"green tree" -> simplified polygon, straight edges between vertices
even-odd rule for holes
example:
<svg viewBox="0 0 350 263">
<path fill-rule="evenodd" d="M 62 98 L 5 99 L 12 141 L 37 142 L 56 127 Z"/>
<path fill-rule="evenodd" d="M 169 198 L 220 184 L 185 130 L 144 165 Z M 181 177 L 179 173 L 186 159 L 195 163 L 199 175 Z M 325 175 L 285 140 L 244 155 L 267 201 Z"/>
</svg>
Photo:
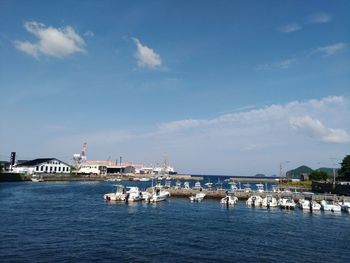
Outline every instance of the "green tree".
<svg viewBox="0 0 350 263">
<path fill-rule="evenodd" d="M 344 157 L 343 161 L 342 161 L 340 170 L 338 172 L 340 176 L 340 178 L 338 179 L 345 180 L 350 180 L 350 155 L 346 155 L 348 156 Z"/>
<path fill-rule="evenodd" d="M 312 171 L 309 176 L 309 179 L 315 181 L 321 180 L 325 181 L 325 180 L 329 179 L 329 175 L 326 172 L 322 171 Z"/>
</svg>

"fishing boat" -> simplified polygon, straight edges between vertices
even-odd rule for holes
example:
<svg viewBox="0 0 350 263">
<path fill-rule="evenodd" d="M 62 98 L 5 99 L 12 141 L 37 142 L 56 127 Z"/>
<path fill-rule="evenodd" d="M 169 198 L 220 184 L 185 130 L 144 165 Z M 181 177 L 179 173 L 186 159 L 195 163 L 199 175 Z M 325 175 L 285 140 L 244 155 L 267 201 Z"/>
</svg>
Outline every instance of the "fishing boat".
<svg viewBox="0 0 350 263">
<path fill-rule="evenodd" d="M 191 202 L 201 202 L 204 198 L 206 195 L 205 193 L 201 192 L 199 193 L 198 193 L 194 196 L 190 196 L 189 198 Z"/>
<path fill-rule="evenodd" d="M 126 193 L 125 189 L 123 185 L 114 185 L 117 189 L 116 188 L 116 192 L 112 193 L 108 193 L 104 195 L 104 200 L 109 201 L 125 201 Z"/>
<path fill-rule="evenodd" d="M 247 184 L 243 184 L 243 186 L 244 188 L 243 187 L 244 192 L 251 192 L 252 191 L 251 186 L 249 183 L 245 183 Z"/>
<path fill-rule="evenodd" d="M 299 208 L 303 210 L 318 211 L 321 209 L 321 205 L 317 202 L 313 200 L 303 199 L 299 199 L 298 204 Z"/>
<path fill-rule="evenodd" d="M 343 197 L 343 198 L 342 202 L 338 203 L 341 205 L 341 209 L 345 212 L 346 212 L 350 213 L 350 197 Z"/>
<path fill-rule="evenodd" d="M 339 212 L 341 211 L 341 207 L 337 202 L 333 200 L 326 199 L 321 201 L 321 206 L 323 211 Z"/>
<path fill-rule="evenodd" d="M 256 184 L 257 191 L 256 189 L 256 191 L 260 193 L 263 193 L 264 191 L 264 185 L 260 183 Z"/>
<path fill-rule="evenodd" d="M 171 188 L 171 180 L 166 180 L 164 187 L 167 188 Z"/>
<path fill-rule="evenodd" d="M 153 188 L 153 194 L 152 192 L 150 199 L 149 197 L 149 202 L 155 203 L 154 202 L 164 201 L 170 196 L 170 192 L 166 190 L 165 190 L 158 184 L 157 186 Z"/>
<path fill-rule="evenodd" d="M 132 186 L 131 186 L 127 187 L 127 188 L 125 200 L 126 202 L 130 202 L 141 201 L 142 199 L 141 192 L 138 187 Z"/>
<path fill-rule="evenodd" d="M 227 195 L 221 199 L 220 202 L 220 203 L 228 206 L 233 205 L 234 205 L 238 202 L 238 198 L 235 196 L 231 195 Z"/>
<path fill-rule="evenodd" d="M 294 209 L 296 205 L 296 204 L 292 198 L 290 197 L 283 197 L 279 199 L 278 202 L 279 207 L 283 209 Z"/>
<path fill-rule="evenodd" d="M 190 186 L 188 181 L 184 182 L 184 189 L 190 189 Z"/>
<path fill-rule="evenodd" d="M 178 179 L 175 184 L 175 189 L 180 189 L 181 187 L 181 183 Z"/>
<path fill-rule="evenodd" d="M 261 206 L 263 200 L 262 197 L 261 197 L 258 195 L 254 195 L 250 196 L 246 202 L 247 205 L 249 206 L 258 207 L 256 206 Z"/>
<path fill-rule="evenodd" d="M 230 191 L 234 192 L 238 190 L 237 183 L 233 182 L 229 182 L 228 184 L 230 185 Z"/>
<path fill-rule="evenodd" d="M 151 193 L 147 191 L 142 191 L 140 195 L 141 199 L 142 200 L 146 202 L 149 202 L 152 196 L 152 193 Z"/>
<path fill-rule="evenodd" d="M 194 190 L 198 190 L 202 189 L 201 183 L 198 181 L 197 181 L 192 189 Z"/>
<path fill-rule="evenodd" d="M 267 195 L 263 200 L 261 205 L 263 206 L 261 207 L 266 207 L 268 208 L 273 207 L 277 207 L 278 205 L 276 198 L 271 195 Z"/>
</svg>

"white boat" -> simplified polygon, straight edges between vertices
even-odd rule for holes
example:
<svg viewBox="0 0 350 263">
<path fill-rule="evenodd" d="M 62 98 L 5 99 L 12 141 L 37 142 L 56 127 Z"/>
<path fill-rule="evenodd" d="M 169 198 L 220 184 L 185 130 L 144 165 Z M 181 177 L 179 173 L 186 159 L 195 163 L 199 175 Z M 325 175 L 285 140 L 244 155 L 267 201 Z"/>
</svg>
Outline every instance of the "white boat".
<svg viewBox="0 0 350 263">
<path fill-rule="evenodd" d="M 194 196 L 190 196 L 189 198 L 191 202 L 201 202 L 204 198 L 206 195 L 205 193 L 201 192 L 199 193 L 198 193 Z"/>
<path fill-rule="evenodd" d="M 256 183 L 257 192 L 261 193 L 264 192 L 264 185 L 260 183 L 258 183 L 257 185 Z"/>
<path fill-rule="evenodd" d="M 180 189 L 181 187 L 181 182 L 180 181 L 176 181 L 175 188 L 176 189 Z"/>
<path fill-rule="evenodd" d="M 142 191 L 140 195 L 142 200 L 148 202 L 149 202 L 151 197 L 152 197 L 152 193 L 146 191 Z"/>
<path fill-rule="evenodd" d="M 340 212 L 341 210 L 341 206 L 336 202 L 332 200 L 322 200 L 321 202 L 321 206 L 323 211 Z"/>
<path fill-rule="evenodd" d="M 149 200 L 149 202 L 157 202 L 166 200 L 170 195 L 170 192 L 159 188 L 155 188 Z"/>
<path fill-rule="evenodd" d="M 171 180 L 166 180 L 164 187 L 167 188 L 171 188 Z"/>
<path fill-rule="evenodd" d="M 247 184 L 243 184 L 244 189 L 243 187 L 244 192 L 249 192 L 253 189 L 251 189 L 251 186 L 248 182 Z"/>
<path fill-rule="evenodd" d="M 265 198 L 264 197 L 261 205 L 264 207 L 268 207 L 266 208 L 273 207 L 277 207 L 278 205 L 276 198 L 271 195 L 267 195 Z"/>
<path fill-rule="evenodd" d="M 276 193 L 280 193 L 281 191 L 278 185 L 272 185 L 272 192 Z"/>
<path fill-rule="evenodd" d="M 44 182 L 44 179 L 40 178 L 31 178 L 31 181 L 34 182 Z"/>
<path fill-rule="evenodd" d="M 261 197 L 258 195 L 254 195 L 250 196 L 246 202 L 247 205 L 250 206 L 261 206 L 263 200 L 262 197 Z"/>
<path fill-rule="evenodd" d="M 141 201 L 142 199 L 141 191 L 140 191 L 138 187 L 129 187 L 131 186 L 125 188 L 129 189 L 126 192 L 125 200 L 126 202 L 130 202 Z"/>
<path fill-rule="evenodd" d="M 312 200 L 304 199 L 299 199 L 298 204 L 298 205 L 302 210 L 319 211 L 321 209 L 321 205 L 317 202 Z"/>
<path fill-rule="evenodd" d="M 126 193 L 125 189 L 123 185 L 115 185 L 116 188 L 117 186 L 116 192 L 112 193 L 108 193 L 104 195 L 104 200 L 109 201 L 125 201 Z"/>
<path fill-rule="evenodd" d="M 211 189 L 213 185 L 213 183 L 209 182 L 208 182 L 204 184 L 208 189 Z"/>
<path fill-rule="evenodd" d="M 230 182 L 228 183 L 230 186 L 230 190 L 233 191 L 233 192 L 238 190 L 237 184 L 234 182 Z"/>
<path fill-rule="evenodd" d="M 184 189 L 190 189 L 190 187 L 189 182 L 185 181 L 187 182 L 184 182 Z"/>
<path fill-rule="evenodd" d="M 343 197 L 343 198 L 342 202 L 338 203 L 341 205 L 341 209 L 345 212 L 346 212 L 350 213 L 350 197 Z"/>
<path fill-rule="evenodd" d="M 296 205 L 296 204 L 292 198 L 290 197 L 283 197 L 279 199 L 278 202 L 279 207 L 283 209 L 294 209 Z"/>
<path fill-rule="evenodd" d="M 139 178 L 141 179 L 139 180 L 143 182 L 150 181 L 150 178 L 145 177 L 141 177 L 143 178 Z"/>
<path fill-rule="evenodd" d="M 197 190 L 198 190 L 202 189 L 201 185 L 199 181 L 197 181 L 192 189 Z"/>
<path fill-rule="evenodd" d="M 238 198 L 235 196 L 230 195 L 226 195 L 225 197 L 220 200 L 220 203 L 228 206 L 230 205 L 234 205 L 238 202 Z"/>
</svg>

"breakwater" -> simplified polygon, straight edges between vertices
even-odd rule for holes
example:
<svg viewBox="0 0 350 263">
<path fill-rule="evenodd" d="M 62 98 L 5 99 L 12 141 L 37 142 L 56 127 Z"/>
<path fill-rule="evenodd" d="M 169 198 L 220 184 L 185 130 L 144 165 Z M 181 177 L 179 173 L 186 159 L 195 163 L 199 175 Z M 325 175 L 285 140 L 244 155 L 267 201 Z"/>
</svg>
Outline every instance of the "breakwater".
<svg viewBox="0 0 350 263">
<path fill-rule="evenodd" d="M 228 192 L 225 190 L 214 190 L 212 191 L 203 189 L 202 192 L 206 194 L 205 198 L 216 199 L 220 199 L 226 196 L 226 193 L 235 195 L 239 200 L 246 200 L 253 195 L 258 195 L 263 198 L 267 195 L 271 195 L 278 199 L 285 196 L 291 196 L 294 200 L 296 202 L 306 197 L 310 197 L 310 194 L 297 193 L 293 193 L 273 192 L 263 192 L 259 193 L 251 191 L 250 192 L 240 191 Z M 195 194 L 200 192 L 200 190 L 188 189 L 181 188 L 177 189 L 173 188 L 168 188 L 169 191 L 172 197 L 187 197 L 194 196 Z M 325 194 L 314 194 L 312 199 L 319 202 L 325 199 Z M 343 196 L 332 196 L 339 201 L 343 201 Z"/>
</svg>

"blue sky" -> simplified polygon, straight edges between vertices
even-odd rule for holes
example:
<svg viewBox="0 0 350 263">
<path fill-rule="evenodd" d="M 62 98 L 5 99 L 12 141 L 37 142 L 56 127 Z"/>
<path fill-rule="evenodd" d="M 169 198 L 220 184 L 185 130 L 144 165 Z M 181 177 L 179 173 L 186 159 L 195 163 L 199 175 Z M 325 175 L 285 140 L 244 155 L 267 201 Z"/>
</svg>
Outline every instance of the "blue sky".
<svg viewBox="0 0 350 263">
<path fill-rule="evenodd" d="M 118 159 L 120 155 L 126 160 L 148 164 L 161 162 L 165 153 L 169 156 L 170 163 L 181 172 L 189 173 L 251 175 L 256 173 L 277 174 L 280 163 L 285 163 L 286 169 L 305 164 L 314 168 L 333 165 L 349 153 L 350 139 L 350 13 L 350 1 L 118 1 L 0 1 L 0 79 L 2 127 L 0 131 L 0 159 L 7 159 L 11 151 L 15 151 L 23 158 L 54 156 L 69 161 L 73 153 L 79 152 L 82 142 L 88 142 L 88 159 Z"/>
</svg>

